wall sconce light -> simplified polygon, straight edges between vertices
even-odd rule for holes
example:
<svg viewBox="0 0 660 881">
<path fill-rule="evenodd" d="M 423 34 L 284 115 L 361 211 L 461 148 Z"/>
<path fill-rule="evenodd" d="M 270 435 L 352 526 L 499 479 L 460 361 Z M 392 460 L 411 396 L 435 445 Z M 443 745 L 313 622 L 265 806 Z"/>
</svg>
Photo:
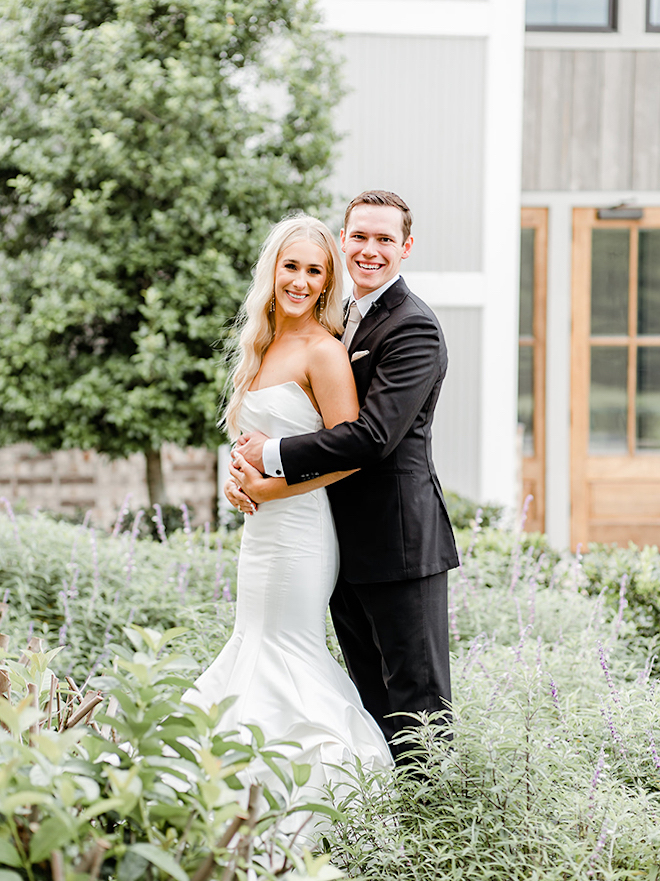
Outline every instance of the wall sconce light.
<svg viewBox="0 0 660 881">
<path fill-rule="evenodd" d="M 627 205 L 623 203 L 609 208 L 602 208 L 597 210 L 597 218 L 600 220 L 643 220 L 644 212 L 643 208 Z"/>
</svg>

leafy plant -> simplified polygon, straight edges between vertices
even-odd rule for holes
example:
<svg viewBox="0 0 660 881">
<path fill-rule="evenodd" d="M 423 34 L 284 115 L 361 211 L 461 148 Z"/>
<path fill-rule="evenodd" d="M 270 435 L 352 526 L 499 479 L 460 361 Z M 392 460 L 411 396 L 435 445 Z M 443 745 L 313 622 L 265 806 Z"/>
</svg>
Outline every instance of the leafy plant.
<svg viewBox="0 0 660 881">
<path fill-rule="evenodd" d="M 4 872 L 2 881 L 47 879 L 112 877 L 122 881 L 161 878 L 203 881 L 222 871 L 225 879 L 244 878 L 249 869 L 268 879 L 296 865 L 298 877 L 320 877 L 325 861 L 303 860 L 291 853 L 297 836 L 282 832 L 285 819 L 300 816 L 304 827 L 311 806 L 296 803 L 296 786 L 304 785 L 311 769 L 303 764 L 286 767 L 276 744 L 265 743 L 259 728 L 253 727 L 250 739 L 220 729 L 223 712 L 231 698 L 207 712 L 181 701 L 181 689 L 192 685 L 186 674 L 196 665 L 182 653 L 164 651 L 169 642 L 183 634 L 183 627 L 163 633 L 135 626 L 126 632 L 135 649 L 114 646 L 114 666 L 95 682 L 110 699 L 92 727 L 66 725 L 63 714 L 40 711 L 57 686 L 48 665 L 54 653 L 30 652 L 25 665 L 6 659 L 14 700 L 0 696 L 0 861 L 18 872 Z M 270 768 L 281 782 L 285 796 L 247 781 L 258 765 Z M 341 816 L 330 807 L 313 806 L 335 819 Z"/>
<path fill-rule="evenodd" d="M 650 638 L 656 637 L 660 630 L 660 556 L 657 547 L 651 546 L 641 548 L 631 545 L 627 548 L 611 547 L 593 544 L 581 558 L 581 566 L 585 581 L 585 590 L 594 595 L 603 594 L 608 604 L 615 608 L 623 604 L 628 616 L 634 620 L 640 632 Z"/>
<path fill-rule="evenodd" d="M 454 529 L 469 529 L 478 521 L 481 527 L 496 526 L 503 516 L 504 510 L 502 506 L 494 504 L 479 505 L 468 498 L 450 490 L 444 490 L 444 496 L 450 518 Z"/>
</svg>

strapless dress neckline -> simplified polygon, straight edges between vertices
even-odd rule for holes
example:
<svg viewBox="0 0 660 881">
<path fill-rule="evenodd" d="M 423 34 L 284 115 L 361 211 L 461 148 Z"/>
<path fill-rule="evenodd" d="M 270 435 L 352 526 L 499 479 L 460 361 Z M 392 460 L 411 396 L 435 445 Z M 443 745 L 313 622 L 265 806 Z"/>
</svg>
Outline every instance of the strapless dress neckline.
<svg viewBox="0 0 660 881">
<path fill-rule="evenodd" d="M 258 389 L 248 389 L 246 394 L 256 394 L 267 391 L 286 387 L 290 386 L 298 390 L 302 394 L 318 416 L 319 415 L 318 411 L 312 402 L 309 396 L 301 386 L 295 381 L 293 380 L 262 387 Z"/>
</svg>

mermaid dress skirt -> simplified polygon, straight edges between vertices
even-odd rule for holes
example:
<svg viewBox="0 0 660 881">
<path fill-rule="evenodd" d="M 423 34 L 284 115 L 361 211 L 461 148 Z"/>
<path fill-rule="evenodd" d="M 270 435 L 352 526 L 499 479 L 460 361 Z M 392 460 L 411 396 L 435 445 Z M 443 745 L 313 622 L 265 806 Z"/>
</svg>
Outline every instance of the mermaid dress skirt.
<svg viewBox="0 0 660 881">
<path fill-rule="evenodd" d="M 363 706 L 355 686 L 326 648 L 326 612 L 338 571 L 338 550 L 335 529 L 325 489 L 286 499 L 262 503 L 255 515 L 246 518 L 239 559 L 235 626 L 233 634 L 217 658 L 196 682 L 196 690 L 188 691 L 184 699 L 207 708 L 234 694 L 238 698 L 222 718 L 222 729 L 229 730 L 251 724 L 259 725 L 267 740 L 296 741 L 302 749 L 287 747 L 281 751 L 296 762 L 308 762 L 313 770 L 304 795 L 338 781 L 337 765 L 353 764 L 357 756 L 365 767 L 374 769 L 391 767 L 393 761 L 380 729 Z M 270 436 L 280 437 L 306 433 L 322 428 L 322 420 L 305 392 L 294 381 L 246 393 L 241 413 L 241 430 L 259 430 Z M 265 766 L 258 779 L 275 789 L 279 786 L 275 777 Z"/>
</svg>

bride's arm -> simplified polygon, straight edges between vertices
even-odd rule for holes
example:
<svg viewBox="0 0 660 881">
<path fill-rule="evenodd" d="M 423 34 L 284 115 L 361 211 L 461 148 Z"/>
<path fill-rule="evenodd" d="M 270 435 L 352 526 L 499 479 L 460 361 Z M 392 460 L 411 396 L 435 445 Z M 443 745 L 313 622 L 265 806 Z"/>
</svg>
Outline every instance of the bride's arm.
<svg viewBox="0 0 660 881">
<path fill-rule="evenodd" d="M 355 384 L 346 349 L 340 341 L 330 336 L 323 336 L 310 350 L 307 377 L 314 397 L 326 428 L 357 419 L 359 412 L 359 406 Z M 285 479 L 264 477 L 244 459 L 237 450 L 232 455 L 233 461 L 229 471 L 245 494 L 256 503 L 300 495 L 329 485 L 354 473 L 356 469 L 329 473 L 305 482 L 289 486 Z"/>
</svg>

